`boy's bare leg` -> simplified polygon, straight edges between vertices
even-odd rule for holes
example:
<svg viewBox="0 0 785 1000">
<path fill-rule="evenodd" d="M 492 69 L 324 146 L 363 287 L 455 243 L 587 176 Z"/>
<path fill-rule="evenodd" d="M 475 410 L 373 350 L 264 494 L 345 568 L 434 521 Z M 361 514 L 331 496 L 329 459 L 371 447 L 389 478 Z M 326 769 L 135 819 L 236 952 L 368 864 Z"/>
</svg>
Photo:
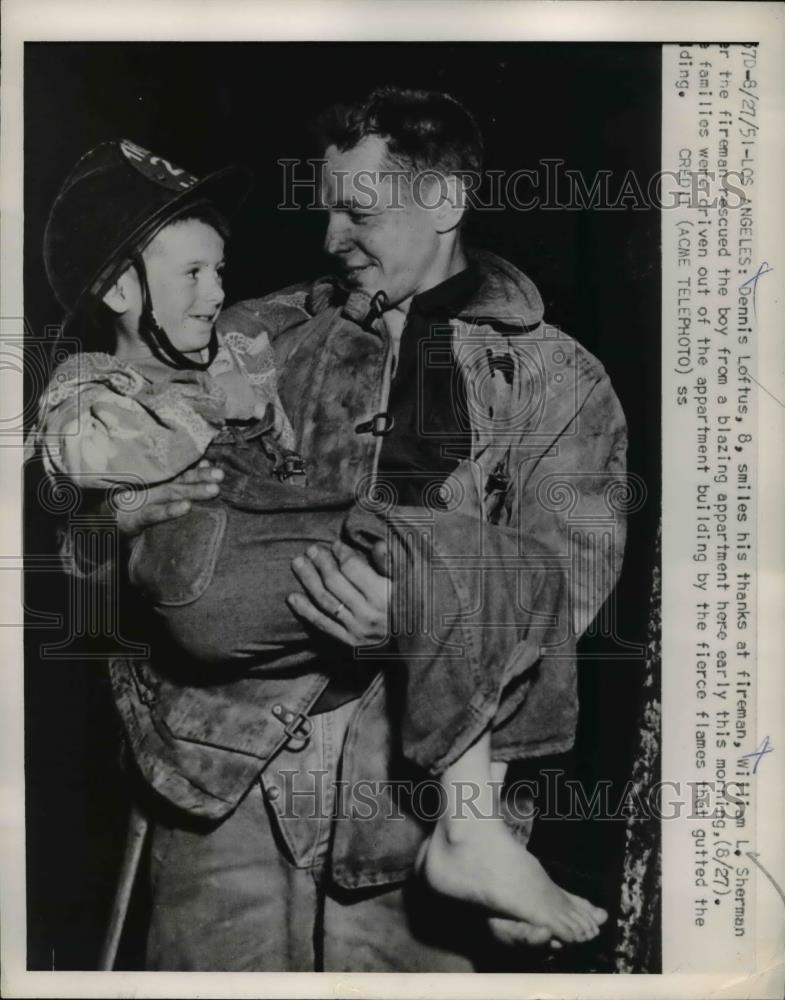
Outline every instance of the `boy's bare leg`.
<svg viewBox="0 0 785 1000">
<path fill-rule="evenodd" d="M 493 785 L 489 733 L 485 733 L 463 756 L 444 772 L 441 779 L 446 795 L 447 806 L 431 837 L 423 846 L 417 863 L 422 875 L 434 889 L 449 896 L 482 906 L 498 917 L 522 921 L 533 926 L 521 936 L 529 943 L 543 943 L 553 937 L 569 942 L 589 940 L 599 933 L 599 925 L 607 919 L 605 911 L 560 888 L 504 822 L 498 808 L 498 784 Z"/>
<path fill-rule="evenodd" d="M 505 945 L 513 947 L 524 944 L 528 946 L 540 946 L 548 944 L 555 949 L 561 948 L 561 944 L 558 939 L 554 937 L 549 927 L 539 924 L 534 924 L 527 921 L 496 917 L 489 917 L 487 923 L 492 936 Z M 508 766 L 506 762 L 492 761 L 490 774 L 492 783 L 500 789 L 504 784 Z"/>
</svg>

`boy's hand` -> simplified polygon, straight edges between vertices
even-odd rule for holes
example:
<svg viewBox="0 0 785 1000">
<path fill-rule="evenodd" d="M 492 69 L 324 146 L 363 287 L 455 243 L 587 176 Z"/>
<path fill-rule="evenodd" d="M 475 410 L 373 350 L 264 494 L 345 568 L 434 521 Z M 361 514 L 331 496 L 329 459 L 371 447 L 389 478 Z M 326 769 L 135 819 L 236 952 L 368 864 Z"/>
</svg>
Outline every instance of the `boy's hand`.
<svg viewBox="0 0 785 1000">
<path fill-rule="evenodd" d="M 181 517 L 189 511 L 192 502 L 210 499 L 217 495 L 220 489 L 219 484 L 223 477 L 223 471 L 203 460 L 199 465 L 184 472 L 169 482 L 150 487 L 146 491 L 146 498 L 142 506 L 132 511 L 116 511 L 116 520 L 121 534 L 128 538 L 134 537 L 148 526 Z"/>
<path fill-rule="evenodd" d="M 296 615 L 314 627 L 335 639 L 353 647 L 376 645 L 389 637 L 388 622 L 391 584 L 389 579 L 375 570 L 371 565 L 343 543 L 337 542 L 330 548 L 314 545 L 303 555 L 292 561 L 292 568 L 306 593 L 292 593 L 287 599 L 288 605 Z"/>
</svg>

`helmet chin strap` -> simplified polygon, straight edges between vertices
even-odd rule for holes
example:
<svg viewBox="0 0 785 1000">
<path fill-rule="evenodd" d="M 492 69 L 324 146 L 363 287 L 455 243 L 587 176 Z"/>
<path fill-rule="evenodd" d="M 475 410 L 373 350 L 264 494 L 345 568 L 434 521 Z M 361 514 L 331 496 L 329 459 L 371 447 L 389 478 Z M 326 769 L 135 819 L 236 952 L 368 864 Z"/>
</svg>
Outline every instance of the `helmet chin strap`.
<svg viewBox="0 0 785 1000">
<path fill-rule="evenodd" d="M 208 354 L 206 362 L 196 361 L 177 349 L 161 326 L 157 323 L 153 311 L 151 297 L 144 262 L 140 254 L 136 253 L 130 258 L 138 276 L 142 295 L 142 310 L 139 322 L 139 331 L 158 358 L 170 366 L 179 369 L 186 369 L 204 371 L 211 365 L 217 353 L 218 343 L 216 327 L 213 323 L 207 350 Z"/>
</svg>

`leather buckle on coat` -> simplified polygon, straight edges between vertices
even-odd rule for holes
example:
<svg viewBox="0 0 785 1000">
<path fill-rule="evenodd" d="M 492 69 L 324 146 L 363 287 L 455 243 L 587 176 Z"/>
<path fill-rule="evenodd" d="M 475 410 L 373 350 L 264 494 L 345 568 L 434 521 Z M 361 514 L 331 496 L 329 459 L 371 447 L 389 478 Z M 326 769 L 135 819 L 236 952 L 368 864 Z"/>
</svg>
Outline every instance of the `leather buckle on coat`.
<svg viewBox="0 0 785 1000">
<path fill-rule="evenodd" d="M 284 723 L 284 733 L 287 738 L 286 742 L 287 748 L 296 751 L 304 748 L 309 743 L 313 727 L 310 717 L 301 712 L 295 713 L 276 703 L 272 709 L 272 713 L 280 722 Z"/>
<path fill-rule="evenodd" d="M 507 493 L 510 485 L 510 479 L 506 474 L 502 473 L 492 472 L 488 477 L 486 485 L 486 492 L 490 493 L 497 492 Z"/>
<path fill-rule="evenodd" d="M 284 732 L 287 737 L 287 747 L 292 750 L 296 751 L 304 748 L 309 743 L 313 727 L 312 719 L 300 711 L 284 728 Z"/>
<path fill-rule="evenodd" d="M 493 376 L 496 370 L 500 371 L 508 385 L 512 385 L 515 368 L 513 358 L 508 354 L 495 355 L 490 348 L 486 348 L 486 355 L 489 372 Z"/>
<path fill-rule="evenodd" d="M 390 414 L 386 412 L 381 412 L 376 414 L 370 419 L 356 425 L 355 430 L 357 434 L 371 433 L 374 437 L 385 436 L 390 433 L 394 426 L 394 417 Z"/>
<path fill-rule="evenodd" d="M 500 461 L 492 470 L 488 476 L 486 483 L 486 495 L 497 492 L 506 493 L 510 490 L 511 480 L 504 461 Z"/>
<path fill-rule="evenodd" d="M 287 455 L 283 463 L 283 467 L 280 473 L 281 480 L 287 479 L 294 475 L 305 475 L 305 465 L 303 459 L 296 455 Z"/>
</svg>

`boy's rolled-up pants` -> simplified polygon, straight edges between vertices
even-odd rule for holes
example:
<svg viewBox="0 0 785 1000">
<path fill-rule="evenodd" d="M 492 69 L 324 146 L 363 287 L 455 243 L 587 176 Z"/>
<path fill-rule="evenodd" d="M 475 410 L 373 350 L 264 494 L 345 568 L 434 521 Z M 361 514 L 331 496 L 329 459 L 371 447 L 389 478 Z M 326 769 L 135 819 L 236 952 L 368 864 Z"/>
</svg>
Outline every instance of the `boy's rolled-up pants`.
<svg viewBox="0 0 785 1000">
<path fill-rule="evenodd" d="M 511 759 L 526 741 L 526 722 L 515 709 L 525 697 L 526 672 L 545 663 L 553 690 L 540 704 L 550 703 L 558 710 L 559 688 L 569 689 L 574 674 L 563 571 L 544 549 L 532 542 L 519 554 L 515 534 L 463 514 L 399 507 L 380 517 L 341 497 L 271 482 L 233 492 L 231 480 L 221 499 L 196 506 L 185 517 L 148 529 L 131 554 L 130 579 L 149 597 L 177 645 L 213 675 L 246 667 L 255 671 L 307 670 L 314 640 L 284 602 L 288 594 L 301 589 L 290 563 L 311 544 L 329 545 L 340 538 L 366 557 L 379 541 L 388 549 L 391 573 L 390 639 L 383 654 L 402 692 L 401 749 L 410 761 L 438 775 L 491 726 L 502 726 L 503 759 Z M 366 664 L 373 672 L 382 655 Z M 373 651 L 357 651 L 360 662 Z"/>
</svg>

